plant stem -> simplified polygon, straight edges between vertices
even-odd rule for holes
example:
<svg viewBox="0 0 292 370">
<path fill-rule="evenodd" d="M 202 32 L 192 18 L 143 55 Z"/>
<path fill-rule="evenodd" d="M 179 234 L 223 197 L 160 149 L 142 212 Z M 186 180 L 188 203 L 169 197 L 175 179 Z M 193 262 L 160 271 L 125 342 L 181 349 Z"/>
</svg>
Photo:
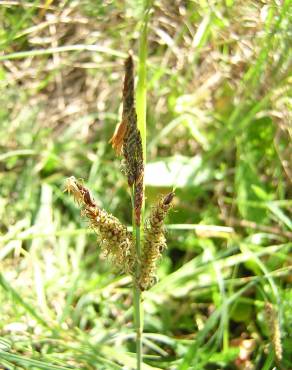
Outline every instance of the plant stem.
<svg viewBox="0 0 292 370">
<path fill-rule="evenodd" d="M 141 297 L 141 293 L 138 287 L 134 285 L 134 302 L 135 316 L 136 336 L 136 354 L 137 366 L 137 370 L 141 370 L 142 368 L 142 341 L 143 325 L 142 314 Z"/>
<path fill-rule="evenodd" d="M 136 333 L 136 352 L 137 366 L 137 370 L 142 370 L 142 344 L 143 322 L 143 310 L 141 298 L 141 294 L 140 290 L 134 280 L 133 295 L 134 293 L 134 314 Z M 140 268 L 141 246 L 141 241 L 140 226 L 135 225 L 135 229 L 136 251 L 138 258 L 136 270 L 136 282 L 140 272 Z"/>
<path fill-rule="evenodd" d="M 151 8 L 149 0 L 145 0 L 144 5 L 144 11 L 140 33 L 139 54 L 138 76 L 138 80 L 136 94 L 137 125 L 141 135 L 143 152 L 144 167 L 146 163 L 146 110 L 147 106 L 146 95 L 147 91 L 146 84 L 146 69 L 147 47 L 147 37 L 149 13 Z M 136 333 L 136 348 L 137 370 L 141 370 L 143 361 L 142 350 L 143 322 L 143 309 L 141 296 L 141 292 L 136 283 L 134 281 L 133 295 L 134 293 L 134 313 Z M 133 232 L 135 232 L 135 242 L 137 258 L 136 275 L 136 282 L 140 272 L 141 250 L 141 226 L 136 225 L 133 216 Z M 143 202 L 141 215 L 142 225 L 144 218 L 144 200 Z M 133 209 L 135 209 L 134 199 L 135 189 L 133 187 Z M 143 194 L 145 191 L 143 183 Z"/>
<path fill-rule="evenodd" d="M 138 128 L 139 128 L 142 140 L 143 153 L 144 163 L 146 162 L 146 110 L 147 106 L 146 97 L 147 90 L 146 83 L 146 70 L 147 48 L 147 40 L 148 26 L 149 14 L 151 9 L 151 5 L 149 0 L 144 0 L 144 12 L 143 17 L 140 34 L 139 49 L 138 80 L 136 94 L 136 102 L 137 118 Z"/>
</svg>

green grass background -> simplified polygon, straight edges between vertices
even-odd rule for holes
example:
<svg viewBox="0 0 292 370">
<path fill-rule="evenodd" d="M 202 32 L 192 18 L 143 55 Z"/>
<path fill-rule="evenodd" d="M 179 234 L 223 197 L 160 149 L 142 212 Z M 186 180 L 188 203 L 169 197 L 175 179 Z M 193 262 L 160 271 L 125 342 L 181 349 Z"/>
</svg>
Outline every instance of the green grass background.
<svg viewBox="0 0 292 370">
<path fill-rule="evenodd" d="M 147 70 L 147 127 L 146 214 L 159 196 L 176 186 L 175 206 L 167 221 L 168 248 L 158 270 L 159 281 L 144 297 L 144 369 L 291 369 L 292 345 L 291 240 L 292 232 L 291 209 L 291 153 L 291 1 L 205 1 L 153 1 L 149 24 Z M 8 369 L 133 369 L 135 365 L 135 337 L 132 319 L 133 313 L 131 279 L 113 270 L 109 262 L 100 256 L 98 243 L 70 197 L 63 192 L 65 179 L 71 175 L 83 179 L 93 192 L 98 204 L 131 225 L 130 198 L 120 164 L 108 142 L 120 117 L 122 96 L 123 62 L 130 48 L 137 57 L 143 9 L 142 1 L 47 0 L 43 1 L 0 1 L 0 239 L 0 368 Z M 275 327 L 281 332 L 282 359 L 277 358 L 273 342 Z M 266 302 L 273 303 L 275 320 L 271 325 L 265 310 Z"/>
</svg>

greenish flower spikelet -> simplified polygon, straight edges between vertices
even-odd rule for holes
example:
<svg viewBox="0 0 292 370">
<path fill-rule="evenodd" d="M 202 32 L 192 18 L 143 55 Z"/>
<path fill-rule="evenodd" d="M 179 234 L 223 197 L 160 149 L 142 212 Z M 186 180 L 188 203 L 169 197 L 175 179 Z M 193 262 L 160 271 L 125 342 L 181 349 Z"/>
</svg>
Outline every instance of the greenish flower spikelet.
<svg viewBox="0 0 292 370">
<path fill-rule="evenodd" d="M 164 229 L 164 221 L 167 214 L 169 210 L 172 206 L 172 202 L 174 197 L 174 193 L 172 192 L 165 196 L 160 199 L 158 203 L 153 209 L 150 215 L 148 225 L 145 226 L 144 235 L 144 246 L 142 254 L 141 263 L 141 270 L 140 275 L 138 280 L 138 284 L 139 288 L 143 291 L 148 289 L 155 284 L 156 280 L 156 268 L 157 262 L 160 258 L 164 249 L 167 247 Z"/>
<path fill-rule="evenodd" d="M 77 203 L 82 206 L 82 215 L 86 217 L 89 221 L 91 226 L 98 236 L 104 255 L 109 257 L 115 266 L 121 269 L 126 273 L 133 274 L 135 259 L 135 248 L 133 242 L 132 235 L 127 229 L 117 218 L 98 207 L 87 188 L 73 177 L 70 177 L 67 181 L 65 190 L 72 194 Z"/>
<path fill-rule="evenodd" d="M 265 306 L 266 316 L 267 316 L 267 320 L 269 327 L 270 334 L 275 352 L 276 357 L 277 361 L 281 361 L 283 356 L 283 352 L 281 340 L 281 334 L 279 320 L 277 312 L 274 306 L 269 302 L 267 302 Z"/>
</svg>

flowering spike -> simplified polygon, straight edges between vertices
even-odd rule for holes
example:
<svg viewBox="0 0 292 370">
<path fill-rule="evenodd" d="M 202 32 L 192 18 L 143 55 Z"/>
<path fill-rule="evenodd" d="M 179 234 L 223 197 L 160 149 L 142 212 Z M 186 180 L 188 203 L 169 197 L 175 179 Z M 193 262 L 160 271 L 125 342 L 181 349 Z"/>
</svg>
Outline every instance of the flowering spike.
<svg viewBox="0 0 292 370">
<path fill-rule="evenodd" d="M 132 187 L 134 184 L 135 191 L 134 198 L 135 206 L 134 210 L 135 216 L 135 222 L 139 227 L 141 220 L 141 212 L 143 201 L 144 186 L 143 182 L 144 176 L 144 171 L 143 154 L 141 134 L 137 126 L 137 117 L 135 105 L 134 76 L 134 65 L 132 56 L 130 53 L 125 62 L 125 74 L 123 92 L 123 106 L 122 121 L 117 126 L 114 134 L 110 141 L 117 154 L 122 153 L 125 159 L 125 172 L 127 176 L 129 186 Z"/>
<path fill-rule="evenodd" d="M 150 215 L 148 225 L 145 226 L 144 237 L 144 245 L 141 262 L 141 270 L 138 283 L 139 286 L 142 291 L 151 288 L 151 286 L 155 284 L 156 280 L 156 266 L 157 262 L 160 258 L 164 249 L 166 249 L 166 240 L 164 230 L 164 221 L 167 214 L 169 210 L 172 206 L 172 202 L 174 197 L 174 192 L 172 192 L 161 198 L 157 204 L 153 209 Z"/>
<path fill-rule="evenodd" d="M 89 221 L 91 226 L 98 236 L 101 243 L 102 250 L 105 255 L 110 257 L 112 261 L 117 267 L 122 268 L 124 272 L 133 274 L 135 259 L 135 249 L 133 244 L 132 235 L 128 232 L 126 227 L 114 216 L 99 208 L 87 188 L 73 177 L 67 179 L 65 191 L 72 193 L 75 200 L 82 208 L 82 215 L 86 217 Z"/>
<path fill-rule="evenodd" d="M 269 329 L 274 349 L 277 360 L 277 361 L 281 361 L 283 356 L 283 352 L 281 340 L 281 334 L 279 322 L 278 314 L 275 308 L 270 302 L 266 302 L 265 308 L 266 314 L 268 321 Z"/>
</svg>

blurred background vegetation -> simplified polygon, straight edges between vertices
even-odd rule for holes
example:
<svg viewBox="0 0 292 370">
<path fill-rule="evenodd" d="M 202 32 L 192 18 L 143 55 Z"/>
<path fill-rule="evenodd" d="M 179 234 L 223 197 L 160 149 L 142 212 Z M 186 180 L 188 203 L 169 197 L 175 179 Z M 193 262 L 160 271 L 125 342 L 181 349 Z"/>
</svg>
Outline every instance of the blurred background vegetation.
<svg viewBox="0 0 292 370">
<path fill-rule="evenodd" d="M 147 132 L 146 205 L 148 210 L 161 194 L 176 186 L 175 210 L 169 215 L 167 228 L 168 248 L 159 269 L 159 283 L 144 295 L 145 319 L 144 345 L 146 369 L 291 369 L 292 347 L 291 237 L 292 233 L 291 208 L 291 74 L 291 1 L 209 0 L 178 1 L 154 0 L 152 7 L 148 36 L 147 83 L 148 93 Z M 95 235 L 90 231 L 70 197 L 63 192 L 65 179 L 72 175 L 85 180 L 99 204 L 127 224 L 131 224 L 130 201 L 126 181 L 120 170 L 120 164 L 108 142 L 120 117 L 124 59 L 131 48 L 137 56 L 143 7 L 142 0 L 1 1 L 0 60 L 0 329 L 0 368 L 8 369 L 133 369 L 135 348 L 132 316 L 131 279 L 116 272 L 100 255 Z"/>
</svg>

